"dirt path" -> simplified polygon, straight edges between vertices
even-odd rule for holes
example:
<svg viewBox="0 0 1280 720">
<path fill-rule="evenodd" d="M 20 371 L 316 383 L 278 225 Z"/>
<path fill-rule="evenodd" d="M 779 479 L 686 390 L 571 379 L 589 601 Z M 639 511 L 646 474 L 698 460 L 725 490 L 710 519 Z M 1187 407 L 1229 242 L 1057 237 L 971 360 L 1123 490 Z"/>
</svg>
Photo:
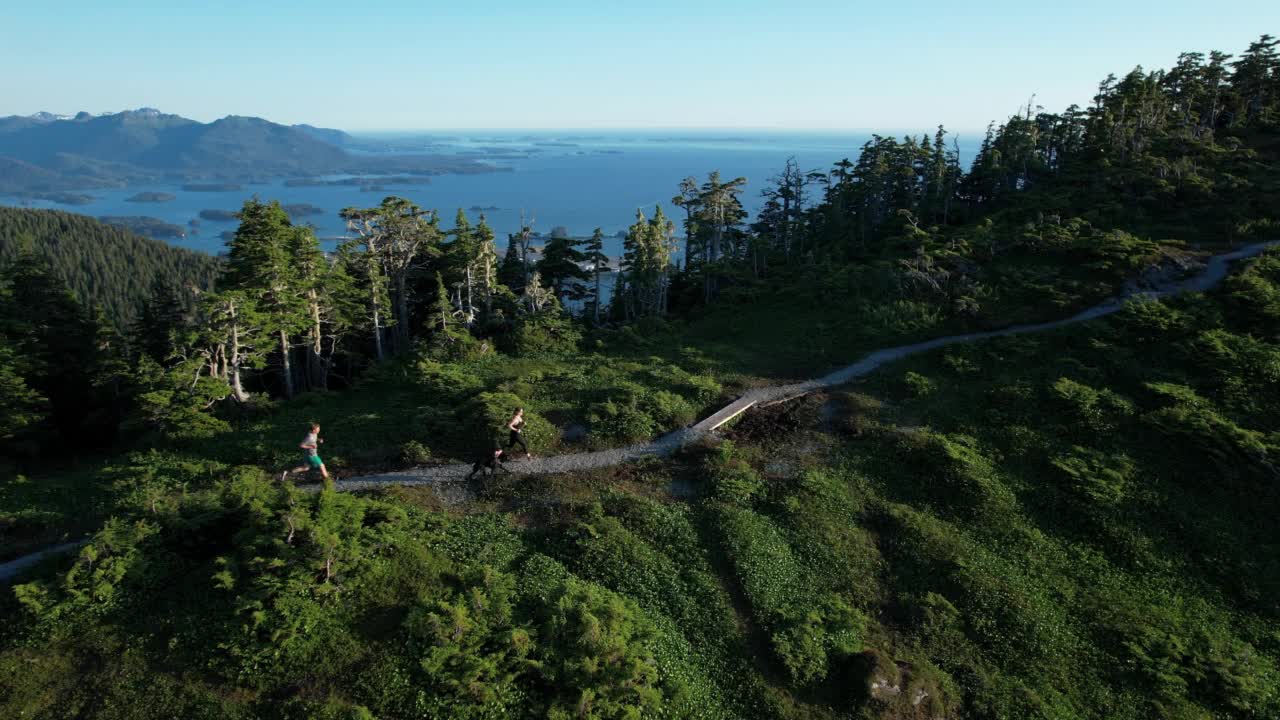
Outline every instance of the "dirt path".
<svg viewBox="0 0 1280 720">
<path fill-rule="evenodd" d="M 1045 331 L 1102 317 L 1119 311 L 1127 300 L 1139 298 L 1160 298 L 1184 292 L 1200 292 L 1208 290 L 1225 278 L 1233 261 L 1257 255 L 1268 248 L 1280 245 L 1280 240 L 1246 246 L 1236 251 L 1209 257 L 1204 269 L 1196 275 L 1140 292 L 1133 292 L 1111 299 L 1068 318 L 1042 323 L 1013 326 L 998 330 L 963 334 L 878 350 L 853 363 L 820 378 L 793 384 L 761 388 L 750 391 L 698 423 L 647 442 L 616 449 L 514 461 L 507 465 L 514 473 L 553 474 L 608 467 L 645 458 L 658 458 L 668 456 L 684 445 L 708 434 L 753 407 L 777 404 L 823 389 L 841 385 L 870 373 L 884 365 L 909 356 L 949 345 L 1011 335 Z M 473 496 L 464 479 L 472 466 L 464 464 L 448 464 L 343 479 L 336 482 L 338 491 L 357 491 L 392 485 L 433 485 L 446 503 L 455 504 Z M 0 565 L 0 582 L 7 581 L 48 554 L 64 551 L 78 543 L 71 543 L 43 550 Z M 310 491 L 318 491 L 319 485 L 301 486 Z"/>
<path fill-rule="evenodd" d="M 0 565 L 0 582 L 7 582 L 28 568 L 37 564 L 45 558 L 72 550 L 82 545 L 84 541 L 77 541 L 55 545 L 15 559 Z"/>
<path fill-rule="evenodd" d="M 1049 322 L 1013 326 L 998 330 L 963 334 L 878 350 L 853 363 L 820 378 L 793 384 L 760 388 L 750 391 L 696 424 L 647 442 L 610 450 L 513 461 L 507 465 L 514 472 L 533 474 L 551 474 L 600 468 L 648 457 L 665 457 L 686 444 L 706 435 L 753 407 L 773 405 L 820 390 L 841 385 L 870 373 L 884 365 L 912 355 L 951 345 L 1010 335 L 1045 331 L 1102 317 L 1119 311 L 1129 299 L 1163 297 L 1184 292 L 1200 292 L 1211 288 L 1226 277 L 1231 262 L 1256 255 L 1270 247 L 1280 245 L 1280 240 L 1247 246 L 1232 252 L 1210 257 L 1204 269 L 1196 275 L 1142 292 L 1133 292 L 1114 298 L 1067 318 Z M 426 467 L 339 480 L 336 485 L 340 491 L 362 490 L 388 485 L 457 485 L 447 491 L 448 499 L 463 499 L 469 495 L 461 483 L 470 469 L 470 465 L 455 464 Z"/>
</svg>

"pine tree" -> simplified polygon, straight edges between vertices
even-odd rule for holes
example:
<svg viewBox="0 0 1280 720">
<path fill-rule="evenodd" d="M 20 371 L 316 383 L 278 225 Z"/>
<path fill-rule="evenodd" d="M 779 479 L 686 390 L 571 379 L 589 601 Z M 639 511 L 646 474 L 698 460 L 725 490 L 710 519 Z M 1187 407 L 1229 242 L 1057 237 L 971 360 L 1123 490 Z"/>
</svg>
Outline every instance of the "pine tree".
<svg viewBox="0 0 1280 720">
<path fill-rule="evenodd" d="M 525 288 L 525 275 L 524 271 L 525 261 L 519 244 L 514 235 L 511 235 L 505 253 L 498 270 L 497 276 L 500 283 L 510 289 L 513 293 L 522 294 Z"/>
<path fill-rule="evenodd" d="M 472 326 L 479 313 L 476 307 L 476 302 L 480 257 L 480 248 L 467 216 L 462 209 L 458 209 L 455 219 L 455 227 L 447 233 L 452 239 L 445 252 L 445 264 L 451 286 L 457 289 L 454 304 L 461 309 L 463 323 L 468 327 Z"/>
<path fill-rule="evenodd" d="M 255 198 L 245 202 L 239 214 L 240 224 L 228 245 L 228 257 L 223 282 L 226 288 L 240 291 L 251 301 L 263 323 L 261 330 L 274 337 L 281 360 L 282 389 L 286 398 L 294 396 L 295 382 L 292 360 L 294 336 L 306 330 L 311 323 L 305 280 L 299 277 L 293 252 L 305 253 L 304 244 L 298 241 L 298 229 L 293 227 L 287 214 L 278 202 L 264 203 Z M 303 256 L 296 260 L 307 262 Z"/>
<path fill-rule="evenodd" d="M 388 197 L 377 208 L 346 208 L 341 213 L 358 237 L 357 242 L 362 245 L 368 261 L 377 265 L 377 272 L 369 271 L 369 277 L 375 281 L 371 285 L 371 311 L 375 318 L 375 327 L 382 324 L 382 309 L 377 307 L 379 274 L 386 278 L 395 320 L 392 326 L 393 347 L 399 352 L 407 351 L 411 339 L 409 314 L 413 299 L 410 292 L 410 280 L 415 273 L 426 266 L 427 262 L 441 253 L 438 246 L 442 237 L 434 211 L 426 211 L 404 198 Z M 381 334 L 375 330 L 378 357 L 382 358 Z"/>
<path fill-rule="evenodd" d="M 381 246 L 376 236 L 370 233 L 358 239 L 345 242 L 339 246 L 337 266 L 345 277 L 350 278 L 354 287 L 359 288 L 363 297 L 362 306 L 353 327 L 367 332 L 374 342 L 375 360 L 382 361 L 385 357 L 385 352 L 383 332 L 387 322 L 387 309 L 390 305 L 387 279 L 375 250 Z"/>
<path fill-rule="evenodd" d="M 209 374 L 223 382 L 230 397 L 239 403 L 247 403 L 250 397 L 244 383 L 249 370 L 259 368 L 265 363 L 265 348 L 274 342 L 265 330 L 267 326 L 250 293 L 239 290 L 225 290 L 207 295 L 201 305 L 202 317 L 196 324 L 197 330 L 190 342 L 191 354 L 201 359 Z"/>
<path fill-rule="evenodd" d="M 585 262 L 591 266 L 592 289 L 587 307 L 594 324 L 600 324 L 602 298 L 601 277 L 608 267 L 609 258 L 604 254 L 604 236 L 601 228 L 596 228 L 586 246 Z"/>
<path fill-rule="evenodd" d="M 495 243 L 495 234 L 482 214 L 475 229 L 476 254 L 475 259 L 477 283 L 483 301 L 485 323 L 493 316 L 493 302 L 499 291 L 498 284 L 498 261 Z"/>
<path fill-rule="evenodd" d="M 305 304 L 306 336 L 306 384 L 313 389 L 327 389 L 329 372 L 332 362 L 332 350 L 327 357 L 324 345 L 327 323 L 330 327 L 329 335 L 336 340 L 340 328 L 345 328 L 350 324 L 338 319 L 343 316 L 334 306 L 340 303 L 349 304 L 353 288 L 339 278 L 335 280 L 335 272 L 320 246 L 319 242 L 311 228 L 294 227 L 286 250 L 295 275 L 296 288 Z M 339 293 L 347 294 L 346 298 L 338 298 Z"/>
<path fill-rule="evenodd" d="M 577 249 L 584 244 L 582 240 L 576 240 L 566 235 L 562 237 L 553 236 L 548 242 L 541 258 L 535 265 L 542 282 L 553 290 L 557 298 L 563 302 L 567 300 L 580 301 L 587 295 L 585 283 L 592 277 L 582 266 L 587 260 L 587 256 Z"/>
<path fill-rule="evenodd" d="M 739 177 L 727 182 L 722 182 L 718 170 L 709 174 L 708 181 L 701 186 L 698 197 L 702 225 L 708 228 L 708 238 L 703 244 L 702 258 L 704 287 L 704 302 L 710 303 L 718 291 L 720 282 L 720 271 L 718 266 L 729 247 L 728 243 L 735 231 L 746 215 L 738 197 L 747 182 L 746 178 Z"/>
<path fill-rule="evenodd" d="M 139 311 L 130 331 L 134 352 L 144 354 L 157 363 L 164 364 L 171 355 L 175 338 L 189 322 L 190 318 L 178 289 L 161 279 L 156 279 L 153 284 L 150 296 Z"/>
<path fill-rule="evenodd" d="M 698 237 L 698 227 L 696 219 L 701 209 L 700 199 L 701 195 L 696 179 L 691 176 L 683 179 L 680 184 L 680 194 L 672 198 L 672 204 L 683 209 L 686 215 L 684 223 L 685 239 L 684 265 L 683 270 L 688 273 L 691 269 L 691 264 L 701 250 L 695 245 Z"/>
<path fill-rule="evenodd" d="M 622 304 L 624 317 L 628 320 L 638 318 L 665 314 L 670 280 L 672 245 L 674 226 L 658 206 L 652 219 L 646 219 L 642 210 L 637 210 L 636 221 L 628 230 L 624 243 L 624 251 L 616 294 Z"/>
<path fill-rule="evenodd" d="M 1277 50 L 1280 41 L 1265 33 L 1256 41 L 1232 64 L 1231 89 L 1237 100 L 1236 120 L 1238 124 L 1250 124 L 1267 125 L 1275 118 L 1280 97 L 1280 54 Z"/>
<path fill-rule="evenodd" d="M 0 346 L 0 448 L 5 448 L 5 454 L 11 456 L 33 454 L 35 447 L 23 442 L 23 438 L 33 434 L 47 418 L 49 411 L 48 400 L 40 393 L 29 385 L 21 373 L 12 348 Z"/>
<path fill-rule="evenodd" d="M 446 333 L 449 331 L 449 323 L 454 314 L 454 308 L 449 299 L 447 289 L 441 274 L 437 272 L 436 276 L 437 294 L 433 313 L 434 323 L 439 331 Z"/>
<path fill-rule="evenodd" d="M 50 263 L 28 251 L 11 259 L 0 270 L 0 346 L 10 351 L 10 373 L 20 378 L 32 394 L 20 392 L 17 385 L 10 384 L 20 407 L 24 398 L 36 402 L 37 397 L 47 398 L 51 421 L 58 432 L 78 449 L 86 448 L 83 438 L 87 433 L 101 440 L 103 434 L 90 432 L 88 421 L 100 407 L 100 399 L 93 389 L 101 368 L 97 342 L 99 330 L 91 314 L 84 309 L 64 283 L 55 276 Z"/>
</svg>

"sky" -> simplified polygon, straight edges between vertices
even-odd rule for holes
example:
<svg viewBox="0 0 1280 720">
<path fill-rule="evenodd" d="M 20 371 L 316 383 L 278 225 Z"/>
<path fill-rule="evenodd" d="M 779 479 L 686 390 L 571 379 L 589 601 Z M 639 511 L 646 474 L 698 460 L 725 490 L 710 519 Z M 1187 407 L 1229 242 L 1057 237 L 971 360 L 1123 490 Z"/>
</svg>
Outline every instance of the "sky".
<svg viewBox="0 0 1280 720">
<path fill-rule="evenodd" d="M 528 0 L 411 1 L 173 0 L 0 0 L 0 115 L 115 111 L 146 105 L 206 122 L 232 113 L 357 131 L 457 128 L 743 128 L 856 130 L 979 129 L 1016 111 L 1031 99 L 1051 111 L 1086 103 L 1107 73 L 1170 66 L 1182 50 L 1238 52 L 1263 33 L 1280 35 L 1280 2 L 1273 0 L 1184 1 L 1076 0 L 1071 3 L 899 0 L 892 2 L 785 0 L 684 1 Z"/>
</svg>

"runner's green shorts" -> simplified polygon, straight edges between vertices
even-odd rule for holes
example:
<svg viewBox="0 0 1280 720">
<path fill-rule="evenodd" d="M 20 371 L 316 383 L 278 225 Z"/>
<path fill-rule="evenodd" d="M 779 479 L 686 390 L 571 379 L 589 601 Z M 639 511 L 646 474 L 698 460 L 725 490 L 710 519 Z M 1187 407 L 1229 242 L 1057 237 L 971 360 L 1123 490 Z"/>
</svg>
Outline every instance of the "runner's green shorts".
<svg viewBox="0 0 1280 720">
<path fill-rule="evenodd" d="M 318 455 L 312 455 L 307 457 L 307 462 L 310 467 L 318 469 L 323 465 L 323 461 Z"/>
</svg>

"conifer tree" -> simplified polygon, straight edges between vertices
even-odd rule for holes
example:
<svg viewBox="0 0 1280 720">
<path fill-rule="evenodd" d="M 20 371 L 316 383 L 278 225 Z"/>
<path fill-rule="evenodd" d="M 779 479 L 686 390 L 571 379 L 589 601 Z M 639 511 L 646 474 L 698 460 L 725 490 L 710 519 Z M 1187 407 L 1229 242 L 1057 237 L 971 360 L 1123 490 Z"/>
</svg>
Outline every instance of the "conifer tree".
<svg viewBox="0 0 1280 720">
<path fill-rule="evenodd" d="M 34 431 L 46 419 L 49 410 L 47 399 L 27 383 L 20 371 L 12 348 L 0 346 L 0 448 L 4 448 L 9 455 L 30 454 L 35 448 L 30 447 L 20 450 L 23 437 Z"/>
<path fill-rule="evenodd" d="M 629 229 L 624 242 L 624 252 L 617 292 L 622 303 L 624 318 L 629 319 L 666 314 L 670 275 L 671 241 L 675 227 L 658 206 L 652 219 L 647 219 L 641 209 L 637 210 L 636 221 Z"/>
<path fill-rule="evenodd" d="M 392 326 L 393 347 L 399 352 L 407 350 L 411 338 L 409 317 L 413 299 L 410 290 L 410 279 L 432 259 L 440 254 L 438 246 L 442 237 L 435 212 L 425 210 L 403 198 L 387 196 L 377 208 L 346 208 L 340 213 L 358 237 L 355 242 L 363 246 L 367 262 L 377 266 L 366 271 L 370 281 L 370 304 L 375 327 L 375 340 L 379 359 L 383 356 L 380 327 L 387 324 L 382 318 L 383 308 L 378 307 L 380 276 L 385 277 L 395 320 Z"/>
<path fill-rule="evenodd" d="M 281 360 L 282 389 L 286 398 L 294 396 L 295 382 L 292 360 L 293 337 L 307 328 L 310 323 L 307 290 L 295 264 L 294 251 L 303 252 L 297 238 L 298 229 L 293 227 L 286 212 L 277 201 L 264 203 L 255 198 L 245 202 L 239 214 L 240 224 L 228 245 L 228 256 L 223 284 L 229 289 L 241 291 L 250 300 L 263 324 L 260 330 L 274 337 Z"/>
<path fill-rule="evenodd" d="M 713 171 L 700 189 L 698 200 L 702 222 L 708 229 L 709 236 L 703 247 L 703 258 L 704 302 L 710 303 L 718 291 L 720 280 L 718 266 L 727 248 L 727 241 L 746 215 L 738 197 L 747 182 L 746 178 L 740 177 L 722 183 L 719 171 Z"/>
<path fill-rule="evenodd" d="M 498 260 L 495 243 L 495 233 L 482 213 L 475 228 L 476 262 L 476 274 L 478 287 L 482 298 L 486 322 L 492 316 L 493 310 L 493 302 L 498 293 Z"/>
<path fill-rule="evenodd" d="M 572 239 L 565 234 L 561 236 L 554 236 L 548 241 L 542 256 L 535 265 L 542 282 L 553 290 L 557 298 L 563 302 L 567 300 L 580 301 L 586 296 L 586 282 L 592 277 L 582 266 L 588 259 L 578 248 L 583 245 L 583 241 Z"/>
<path fill-rule="evenodd" d="M 498 270 L 498 281 L 518 295 L 523 293 L 525 288 L 525 278 L 524 269 L 525 261 L 519 244 L 514 235 L 509 235 L 509 241 L 505 253 Z"/>
<path fill-rule="evenodd" d="M 593 323 L 599 325 L 601 318 L 602 291 L 601 284 L 601 277 L 608 267 L 608 258 L 604 253 L 604 236 L 601 228 L 597 227 L 586 245 L 586 251 L 584 259 L 591 267 L 592 288 L 587 307 Z"/>
<path fill-rule="evenodd" d="M 454 309 L 448 296 L 448 291 L 441 274 L 437 271 L 436 276 L 437 294 L 433 313 L 434 323 L 441 332 L 448 332 L 450 319 L 454 314 Z"/>
<path fill-rule="evenodd" d="M 52 422 L 64 439 L 72 439 L 86 432 L 87 415 L 98 407 L 99 399 L 93 389 L 101 371 L 99 350 L 96 341 L 100 332 L 91 314 L 84 309 L 64 283 L 57 278 L 47 260 L 26 251 L 7 261 L 0 269 L 0 346 L 10 350 L 11 373 L 22 379 L 24 385 L 36 394 L 22 394 L 13 386 L 16 397 L 34 400 L 38 396 L 47 399 Z"/>
<path fill-rule="evenodd" d="M 450 284 L 457 289 L 454 304 L 461 309 L 463 323 L 468 327 L 472 325 L 479 314 L 476 307 L 476 302 L 480 257 L 480 249 L 477 237 L 463 209 L 458 209 L 455 219 L 455 227 L 447 233 L 453 238 L 445 253 L 446 266 L 450 277 Z"/>
<path fill-rule="evenodd" d="M 308 387 L 315 389 L 327 389 L 334 352 L 342 335 L 354 324 L 354 309 L 359 303 L 357 292 L 350 277 L 340 265 L 332 263 L 327 259 L 312 229 L 308 227 L 294 227 L 288 243 L 288 255 L 296 276 L 297 289 L 305 303 L 306 372 L 305 376 Z M 327 350 L 325 344 L 326 337 L 330 340 Z"/>
<path fill-rule="evenodd" d="M 131 328 L 132 344 L 135 353 L 145 354 L 157 363 L 164 364 L 171 354 L 175 337 L 189 323 L 189 317 L 178 290 L 164 280 L 158 279 L 153 282 L 151 294 L 138 313 L 137 319 Z"/>
</svg>

